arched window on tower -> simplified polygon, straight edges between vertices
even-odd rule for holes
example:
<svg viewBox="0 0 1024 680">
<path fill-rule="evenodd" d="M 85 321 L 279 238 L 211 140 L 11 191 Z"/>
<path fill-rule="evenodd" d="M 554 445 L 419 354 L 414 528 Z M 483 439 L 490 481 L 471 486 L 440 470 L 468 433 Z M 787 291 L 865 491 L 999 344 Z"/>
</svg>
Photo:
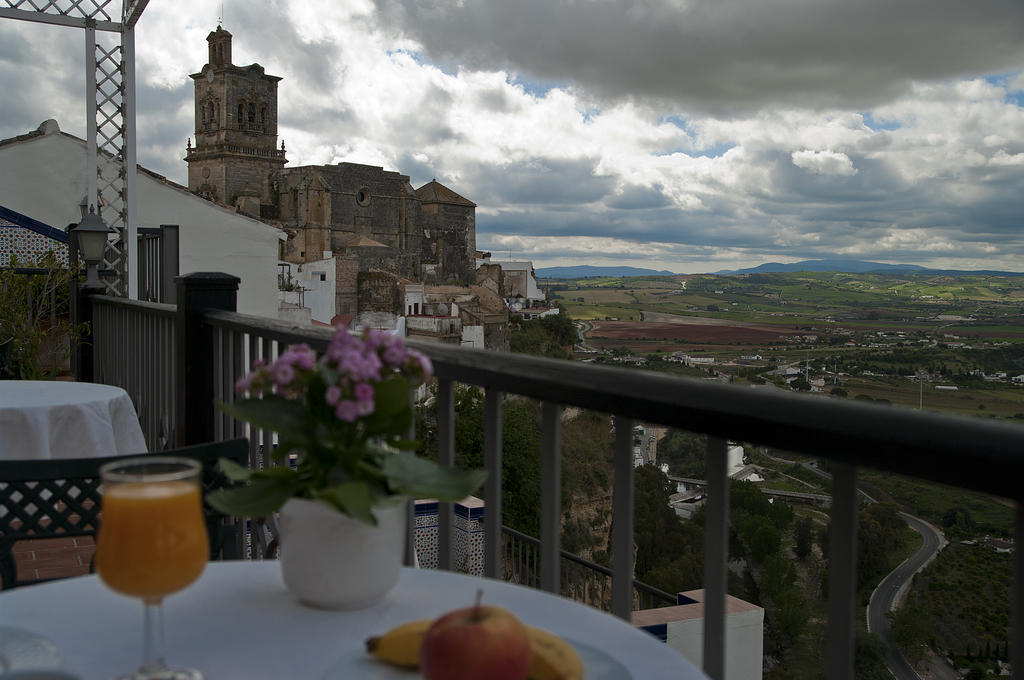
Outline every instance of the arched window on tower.
<svg viewBox="0 0 1024 680">
<path fill-rule="evenodd" d="M 211 125 L 216 126 L 216 117 L 214 104 L 212 102 L 208 104 L 208 118 Z"/>
<path fill-rule="evenodd" d="M 237 110 L 237 124 L 240 129 L 244 127 L 244 103 L 239 102 Z"/>
<path fill-rule="evenodd" d="M 253 103 L 249 103 L 248 108 L 248 122 L 250 127 L 253 127 L 255 125 L 256 113 L 255 105 Z"/>
<path fill-rule="evenodd" d="M 266 118 L 267 110 L 266 106 L 262 106 L 260 110 L 260 123 L 261 127 L 266 127 Z"/>
</svg>

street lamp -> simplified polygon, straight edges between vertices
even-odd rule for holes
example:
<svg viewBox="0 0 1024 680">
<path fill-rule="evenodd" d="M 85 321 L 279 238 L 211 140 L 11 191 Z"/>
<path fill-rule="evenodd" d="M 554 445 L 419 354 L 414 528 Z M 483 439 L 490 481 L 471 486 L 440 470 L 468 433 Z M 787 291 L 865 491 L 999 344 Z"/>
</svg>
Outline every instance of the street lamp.
<svg viewBox="0 0 1024 680">
<path fill-rule="evenodd" d="M 71 230 L 77 239 L 79 251 L 87 266 L 86 277 L 86 284 L 99 284 L 98 267 L 103 258 L 108 235 L 111 231 L 99 215 L 95 214 L 94 208 L 90 206 L 88 214 L 76 225 Z"/>
</svg>

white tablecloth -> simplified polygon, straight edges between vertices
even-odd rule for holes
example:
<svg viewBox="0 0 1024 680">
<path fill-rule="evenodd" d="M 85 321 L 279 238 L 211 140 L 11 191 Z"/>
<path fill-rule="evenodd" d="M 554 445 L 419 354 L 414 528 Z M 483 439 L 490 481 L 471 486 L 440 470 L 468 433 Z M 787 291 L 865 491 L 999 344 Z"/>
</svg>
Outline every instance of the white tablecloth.
<svg viewBox="0 0 1024 680">
<path fill-rule="evenodd" d="M 0 381 L 0 459 L 84 458 L 145 453 L 147 448 L 134 406 L 128 394 L 121 388 L 98 384 L 61 381 Z"/>
<path fill-rule="evenodd" d="M 379 605 L 353 613 L 319 610 L 298 604 L 283 587 L 278 562 L 212 562 L 197 583 L 165 600 L 166 657 L 172 666 L 198 668 L 210 680 L 254 679 L 417 678 L 417 674 L 399 674 L 369 658 L 364 649 L 364 638 L 410 620 L 436 617 L 452 609 L 472 605 L 477 587 L 484 589 L 483 602 L 506 607 L 525 621 L 584 644 L 627 669 L 635 680 L 706 678 L 689 661 L 647 633 L 598 610 L 536 590 L 492 580 L 433 570 L 403 568 L 398 584 Z M 135 669 L 140 662 L 142 602 L 112 593 L 93 575 L 0 592 L 0 626 L 15 626 L 47 636 L 62 650 L 64 668 L 86 679 L 108 680 L 121 672 Z"/>
</svg>

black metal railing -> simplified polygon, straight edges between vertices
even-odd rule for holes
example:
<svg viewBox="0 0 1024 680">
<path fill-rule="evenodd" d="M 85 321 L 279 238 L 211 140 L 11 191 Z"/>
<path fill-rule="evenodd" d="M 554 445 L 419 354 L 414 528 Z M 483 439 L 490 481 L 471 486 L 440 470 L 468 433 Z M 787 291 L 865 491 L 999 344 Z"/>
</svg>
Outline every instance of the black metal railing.
<svg viewBox="0 0 1024 680">
<path fill-rule="evenodd" d="M 829 557 L 828 630 L 825 653 L 828 678 L 853 678 L 857 502 L 856 467 L 863 466 L 1019 500 L 1024 461 L 1024 427 L 984 419 L 948 416 L 835 399 L 751 389 L 648 372 L 431 344 L 409 342 L 432 359 L 437 379 L 439 461 L 454 464 L 455 383 L 484 388 L 484 461 L 489 473 L 483 494 L 489 500 L 484 520 L 485 575 L 499 577 L 503 570 L 502 511 L 502 407 L 506 393 L 542 401 L 540 544 L 530 562 L 529 582 L 554 593 L 562 590 L 560 535 L 561 413 L 565 405 L 613 414 L 615 428 L 609 609 L 627 620 L 634 606 L 632 429 L 637 420 L 708 434 L 704 562 L 705 580 L 703 663 L 706 674 L 716 679 L 724 677 L 726 571 L 728 532 L 727 438 L 829 459 L 833 476 Z M 200 274 L 180 277 L 174 335 L 177 340 L 176 380 L 166 384 L 176 405 L 177 445 L 235 435 L 243 427 L 215 410 L 216 399 L 232 400 L 232 385 L 255 358 L 273 359 L 283 345 L 303 341 L 322 351 L 332 332 L 233 312 L 238 279 L 224 275 Z M 439 505 L 439 567 L 452 568 L 452 505 Z M 1012 659 L 1024 650 L 1024 627 L 1016 625 L 1012 637 Z M 1024 593 L 1017 587 L 1012 601 L 1016 617 L 1024 610 Z M 1016 551 L 1015 583 L 1023 583 L 1024 555 Z M 264 440 L 265 433 L 250 432 L 253 455 Z M 1018 502 L 1017 539 L 1024 541 L 1020 507 Z M 93 297 L 94 304 L 110 305 L 110 298 Z M 141 303 L 121 303 L 143 310 Z"/>
<path fill-rule="evenodd" d="M 173 303 L 176 295 L 174 280 L 179 275 L 179 225 L 162 225 L 157 228 L 138 228 L 138 263 L 139 299 L 150 302 Z"/>
<path fill-rule="evenodd" d="M 560 594 L 564 597 L 607 611 L 611 611 L 611 585 L 613 574 L 612 569 L 564 550 L 560 550 Z M 536 588 L 540 586 L 539 565 L 541 541 L 537 538 L 515 530 L 507 526 L 502 526 L 502 563 L 501 578 L 507 581 Z M 635 579 L 633 583 L 633 611 L 677 604 L 676 596 Z"/>
</svg>

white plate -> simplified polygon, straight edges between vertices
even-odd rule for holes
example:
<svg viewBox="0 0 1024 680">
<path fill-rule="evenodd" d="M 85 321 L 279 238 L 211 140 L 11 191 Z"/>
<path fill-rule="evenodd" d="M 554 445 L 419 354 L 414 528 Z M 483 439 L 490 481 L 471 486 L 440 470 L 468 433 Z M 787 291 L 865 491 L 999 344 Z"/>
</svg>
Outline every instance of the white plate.
<svg viewBox="0 0 1024 680">
<path fill-rule="evenodd" d="M 352 678 L 359 678 L 369 680 L 411 680 L 421 677 L 417 670 L 404 670 L 378 661 L 363 649 L 359 649 L 346 654 L 327 671 L 323 680 L 348 680 Z M 578 641 L 566 638 L 569 643 L 575 648 L 584 665 L 584 680 L 628 680 L 632 677 L 627 668 L 604 652 Z"/>
<path fill-rule="evenodd" d="M 22 629 L 0 625 L 0 672 L 22 670 L 54 670 L 60 667 L 61 661 L 61 655 L 55 644 L 45 637 Z"/>
</svg>

